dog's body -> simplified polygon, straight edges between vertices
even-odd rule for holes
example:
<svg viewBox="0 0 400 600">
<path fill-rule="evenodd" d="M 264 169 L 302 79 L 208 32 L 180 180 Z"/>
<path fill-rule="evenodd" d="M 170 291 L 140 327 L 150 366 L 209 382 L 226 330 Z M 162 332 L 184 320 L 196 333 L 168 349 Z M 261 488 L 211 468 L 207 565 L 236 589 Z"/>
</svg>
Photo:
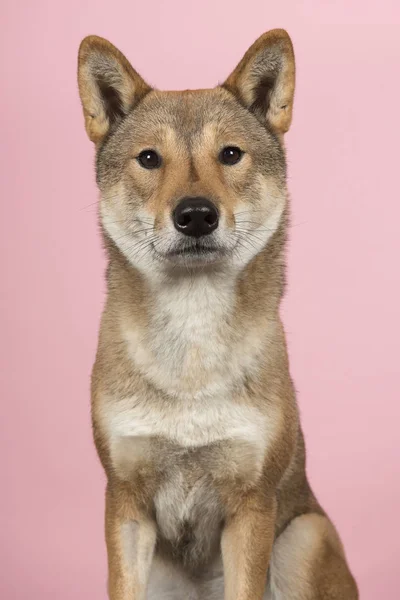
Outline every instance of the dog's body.
<svg viewBox="0 0 400 600">
<path fill-rule="evenodd" d="M 106 502 L 106 534 L 109 562 L 109 592 L 111 600 L 223 600 L 355 600 L 358 596 L 338 535 L 314 497 L 306 479 L 304 446 L 279 312 L 284 283 L 284 250 L 287 222 L 287 199 L 282 135 L 290 125 L 294 85 L 294 59 L 288 34 L 279 30 L 266 34 L 255 43 L 225 84 L 213 90 L 177 93 L 152 91 L 114 47 L 97 37 L 86 38 L 80 49 L 79 81 L 88 134 L 97 146 L 97 177 L 101 192 L 100 217 L 109 258 L 107 303 L 103 314 L 98 351 L 92 379 L 92 413 L 96 445 L 108 479 Z"/>
</svg>

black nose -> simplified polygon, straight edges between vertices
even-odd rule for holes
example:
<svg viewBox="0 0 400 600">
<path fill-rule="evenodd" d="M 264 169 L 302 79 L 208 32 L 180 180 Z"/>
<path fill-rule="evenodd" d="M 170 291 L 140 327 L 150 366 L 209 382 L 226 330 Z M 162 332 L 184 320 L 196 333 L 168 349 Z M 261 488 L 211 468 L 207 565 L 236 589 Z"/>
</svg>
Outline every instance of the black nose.
<svg viewBox="0 0 400 600">
<path fill-rule="evenodd" d="M 199 197 L 186 197 L 179 203 L 174 212 L 173 217 L 175 228 L 180 232 L 188 236 L 199 237 L 209 234 L 215 230 L 218 226 L 219 215 L 216 207 L 212 202 L 205 198 Z"/>
</svg>

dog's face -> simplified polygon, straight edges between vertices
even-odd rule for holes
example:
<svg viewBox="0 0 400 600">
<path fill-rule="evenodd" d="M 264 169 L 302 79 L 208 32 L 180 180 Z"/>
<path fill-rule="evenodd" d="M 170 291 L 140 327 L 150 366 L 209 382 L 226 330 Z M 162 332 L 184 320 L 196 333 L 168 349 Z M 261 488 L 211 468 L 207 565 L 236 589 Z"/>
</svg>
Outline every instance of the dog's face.
<svg viewBox="0 0 400 600">
<path fill-rule="evenodd" d="M 279 226 L 286 204 L 285 161 L 282 137 L 290 125 L 294 85 L 294 61 L 291 43 L 286 33 L 279 30 L 264 35 L 253 45 L 224 85 L 211 90 L 176 92 L 160 92 L 151 89 L 112 45 L 97 37 L 86 38 L 81 45 L 79 64 L 79 83 L 88 134 L 97 145 L 97 179 L 101 194 L 100 211 L 102 225 L 106 233 L 132 264 L 141 270 L 148 271 L 228 265 L 240 268 L 262 249 Z"/>
</svg>

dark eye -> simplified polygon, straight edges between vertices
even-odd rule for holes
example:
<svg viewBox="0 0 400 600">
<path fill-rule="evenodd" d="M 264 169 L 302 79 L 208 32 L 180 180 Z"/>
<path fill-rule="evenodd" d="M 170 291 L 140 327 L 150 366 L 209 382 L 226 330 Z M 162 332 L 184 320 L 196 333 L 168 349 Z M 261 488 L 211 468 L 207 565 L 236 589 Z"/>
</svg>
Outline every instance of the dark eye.
<svg viewBox="0 0 400 600">
<path fill-rule="evenodd" d="M 243 156 L 243 152 L 240 148 L 231 146 L 233 147 L 226 147 L 220 152 L 219 159 L 222 164 L 229 165 L 233 165 L 239 162 Z"/>
<path fill-rule="evenodd" d="M 137 160 L 141 166 L 147 169 L 155 169 L 161 167 L 161 158 L 157 152 L 153 150 L 144 150 L 138 155 Z"/>
</svg>

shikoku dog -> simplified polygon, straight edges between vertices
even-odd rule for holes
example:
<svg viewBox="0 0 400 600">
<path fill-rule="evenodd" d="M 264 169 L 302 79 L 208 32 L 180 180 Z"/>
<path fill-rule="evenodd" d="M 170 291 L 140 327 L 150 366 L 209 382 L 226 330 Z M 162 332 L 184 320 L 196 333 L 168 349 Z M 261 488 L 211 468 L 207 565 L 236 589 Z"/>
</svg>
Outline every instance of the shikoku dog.
<svg viewBox="0 0 400 600">
<path fill-rule="evenodd" d="M 288 33 L 275 29 L 258 38 L 225 83 L 211 90 L 160 92 L 147 85 L 122 54 L 106 40 L 91 35 L 82 41 L 79 54 L 79 86 L 88 137 L 95 143 L 97 181 L 100 191 L 100 221 L 109 260 L 107 275 L 108 292 L 92 379 L 92 415 L 95 443 L 108 480 L 106 495 L 106 537 L 109 567 L 108 587 L 111 600 L 176 599 L 197 600 L 354 600 L 359 597 L 338 534 L 311 491 L 305 472 L 305 451 L 279 310 L 284 287 L 284 255 L 288 214 L 284 136 L 291 123 L 295 76 L 294 54 Z"/>
</svg>

